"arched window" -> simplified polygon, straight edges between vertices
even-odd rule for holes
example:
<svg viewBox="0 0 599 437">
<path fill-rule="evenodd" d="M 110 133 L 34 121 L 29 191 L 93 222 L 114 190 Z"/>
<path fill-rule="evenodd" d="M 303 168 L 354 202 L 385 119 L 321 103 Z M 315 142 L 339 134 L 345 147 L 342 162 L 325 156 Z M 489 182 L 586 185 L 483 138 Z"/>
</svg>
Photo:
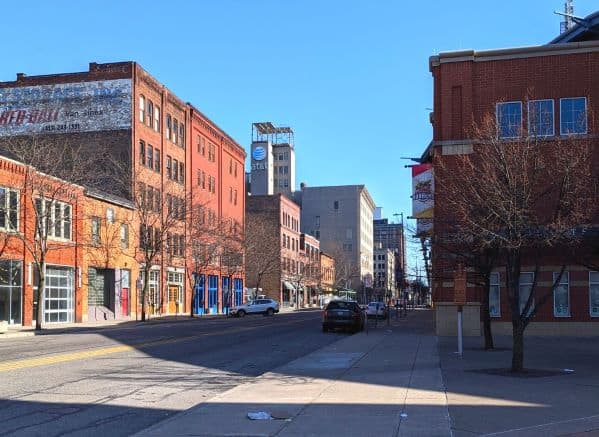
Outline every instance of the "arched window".
<svg viewBox="0 0 599 437">
<path fill-rule="evenodd" d="M 139 100 L 139 119 L 141 123 L 145 122 L 145 97 L 142 95 L 140 95 Z"/>
</svg>

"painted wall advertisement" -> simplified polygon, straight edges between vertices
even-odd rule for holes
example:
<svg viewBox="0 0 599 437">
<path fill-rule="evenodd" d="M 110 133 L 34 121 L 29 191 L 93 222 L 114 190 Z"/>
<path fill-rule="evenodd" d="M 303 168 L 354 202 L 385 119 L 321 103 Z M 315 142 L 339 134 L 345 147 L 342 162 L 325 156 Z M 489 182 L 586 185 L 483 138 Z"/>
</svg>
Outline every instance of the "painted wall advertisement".
<svg viewBox="0 0 599 437">
<path fill-rule="evenodd" d="M 420 164 L 412 167 L 412 215 L 417 221 L 417 235 L 429 234 L 432 230 L 433 220 L 434 196 L 434 184 L 432 164 Z"/>
<path fill-rule="evenodd" d="M 0 88 L 0 137 L 7 136 L 73 132 L 88 132 L 131 128 L 132 116 L 131 102 L 132 96 L 132 83 L 130 79 L 111 80 L 6 88 Z"/>
</svg>

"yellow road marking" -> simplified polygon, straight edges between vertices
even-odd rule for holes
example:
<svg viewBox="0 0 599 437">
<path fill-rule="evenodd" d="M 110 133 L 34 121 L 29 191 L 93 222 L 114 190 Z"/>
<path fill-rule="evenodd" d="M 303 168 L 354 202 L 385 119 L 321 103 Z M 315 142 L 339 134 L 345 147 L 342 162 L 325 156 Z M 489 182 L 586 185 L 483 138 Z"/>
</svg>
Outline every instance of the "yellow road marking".
<svg viewBox="0 0 599 437">
<path fill-rule="evenodd" d="M 0 362 L 0 373 L 8 371 L 54 364 L 104 356 L 112 354 L 133 351 L 162 345 L 171 344 L 200 339 L 200 338 L 221 335 L 243 332 L 265 327 L 265 324 L 253 327 L 237 328 L 222 332 L 212 332 L 191 336 L 159 340 L 131 345 L 123 345 L 72 352 L 63 354 L 46 356 L 12 361 Z M 275 327 L 302 322 L 306 320 L 300 320 L 272 325 Z"/>
</svg>

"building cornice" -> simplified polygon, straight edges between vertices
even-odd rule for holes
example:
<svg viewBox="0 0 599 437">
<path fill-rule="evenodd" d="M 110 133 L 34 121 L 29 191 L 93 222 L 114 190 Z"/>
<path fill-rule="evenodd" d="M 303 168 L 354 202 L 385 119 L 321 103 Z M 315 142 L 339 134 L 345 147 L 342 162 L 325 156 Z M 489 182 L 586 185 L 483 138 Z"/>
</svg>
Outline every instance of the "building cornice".
<svg viewBox="0 0 599 437">
<path fill-rule="evenodd" d="M 585 41 L 583 42 L 577 42 L 558 44 L 551 44 L 536 46 L 483 50 L 478 51 L 473 49 L 447 52 L 443 52 L 429 58 L 429 68 L 430 70 L 444 63 L 467 62 L 482 62 L 548 56 L 552 56 L 590 53 L 599 52 L 599 41 Z"/>
</svg>

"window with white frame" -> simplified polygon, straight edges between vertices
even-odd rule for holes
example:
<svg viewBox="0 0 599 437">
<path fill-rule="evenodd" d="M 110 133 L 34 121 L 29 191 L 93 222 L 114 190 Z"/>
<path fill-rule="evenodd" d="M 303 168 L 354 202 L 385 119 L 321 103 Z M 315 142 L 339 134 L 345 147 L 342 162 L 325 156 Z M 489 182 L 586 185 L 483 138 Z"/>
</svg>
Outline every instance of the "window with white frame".
<svg viewBox="0 0 599 437">
<path fill-rule="evenodd" d="M 17 231 L 19 228 L 19 192 L 8 188 L 0 187 L 0 229 L 11 231 Z"/>
<path fill-rule="evenodd" d="M 580 134 L 587 134 L 587 101 L 585 97 L 579 97 L 577 98 L 564 98 L 560 99 L 560 131 L 561 135 Z"/>
<path fill-rule="evenodd" d="M 98 217 L 92 217 L 91 220 L 91 241 L 93 245 L 99 245 L 100 243 L 100 233 L 101 219 Z"/>
<path fill-rule="evenodd" d="M 129 247 L 129 231 L 128 224 L 121 224 L 120 227 L 120 240 L 121 248 L 124 249 L 128 249 Z"/>
<path fill-rule="evenodd" d="M 71 206 L 65 203 L 53 200 L 43 200 L 38 197 L 35 201 L 37 219 L 43 233 L 51 237 L 71 240 L 71 235 L 72 220 L 71 211 Z"/>
<path fill-rule="evenodd" d="M 528 134 L 532 137 L 546 137 L 554 135 L 554 101 L 551 99 L 546 99 L 544 100 L 534 100 L 528 102 Z"/>
<path fill-rule="evenodd" d="M 589 271 L 589 295 L 590 313 L 591 317 L 599 317 L 599 272 L 595 271 Z"/>
<path fill-rule="evenodd" d="M 501 313 L 500 308 L 500 275 L 497 271 L 490 274 L 489 303 L 489 312 L 491 317 L 500 317 Z"/>
<path fill-rule="evenodd" d="M 524 272 L 520 274 L 519 283 L 519 307 L 521 315 L 525 307 L 530 295 L 532 291 L 532 287 L 534 282 L 534 272 Z M 534 307 L 534 297 L 529 310 L 529 314 L 531 313 Z"/>
<path fill-rule="evenodd" d="M 154 125 L 153 127 L 156 132 L 160 132 L 160 108 L 161 107 L 157 106 L 154 109 Z"/>
<path fill-rule="evenodd" d="M 144 121 L 145 123 L 145 97 L 142 95 L 140 95 L 139 100 L 139 121 L 143 123 Z"/>
<path fill-rule="evenodd" d="M 553 294 L 554 300 L 554 317 L 570 317 L 569 283 L 569 273 L 564 271 L 560 279 L 559 283 L 555 286 Z M 558 280 L 559 273 L 553 271 L 553 284 Z"/>
<path fill-rule="evenodd" d="M 497 103 L 496 108 L 497 125 L 499 138 L 516 138 L 521 135 L 522 119 L 522 102 L 504 102 L 502 103 Z"/>
</svg>

